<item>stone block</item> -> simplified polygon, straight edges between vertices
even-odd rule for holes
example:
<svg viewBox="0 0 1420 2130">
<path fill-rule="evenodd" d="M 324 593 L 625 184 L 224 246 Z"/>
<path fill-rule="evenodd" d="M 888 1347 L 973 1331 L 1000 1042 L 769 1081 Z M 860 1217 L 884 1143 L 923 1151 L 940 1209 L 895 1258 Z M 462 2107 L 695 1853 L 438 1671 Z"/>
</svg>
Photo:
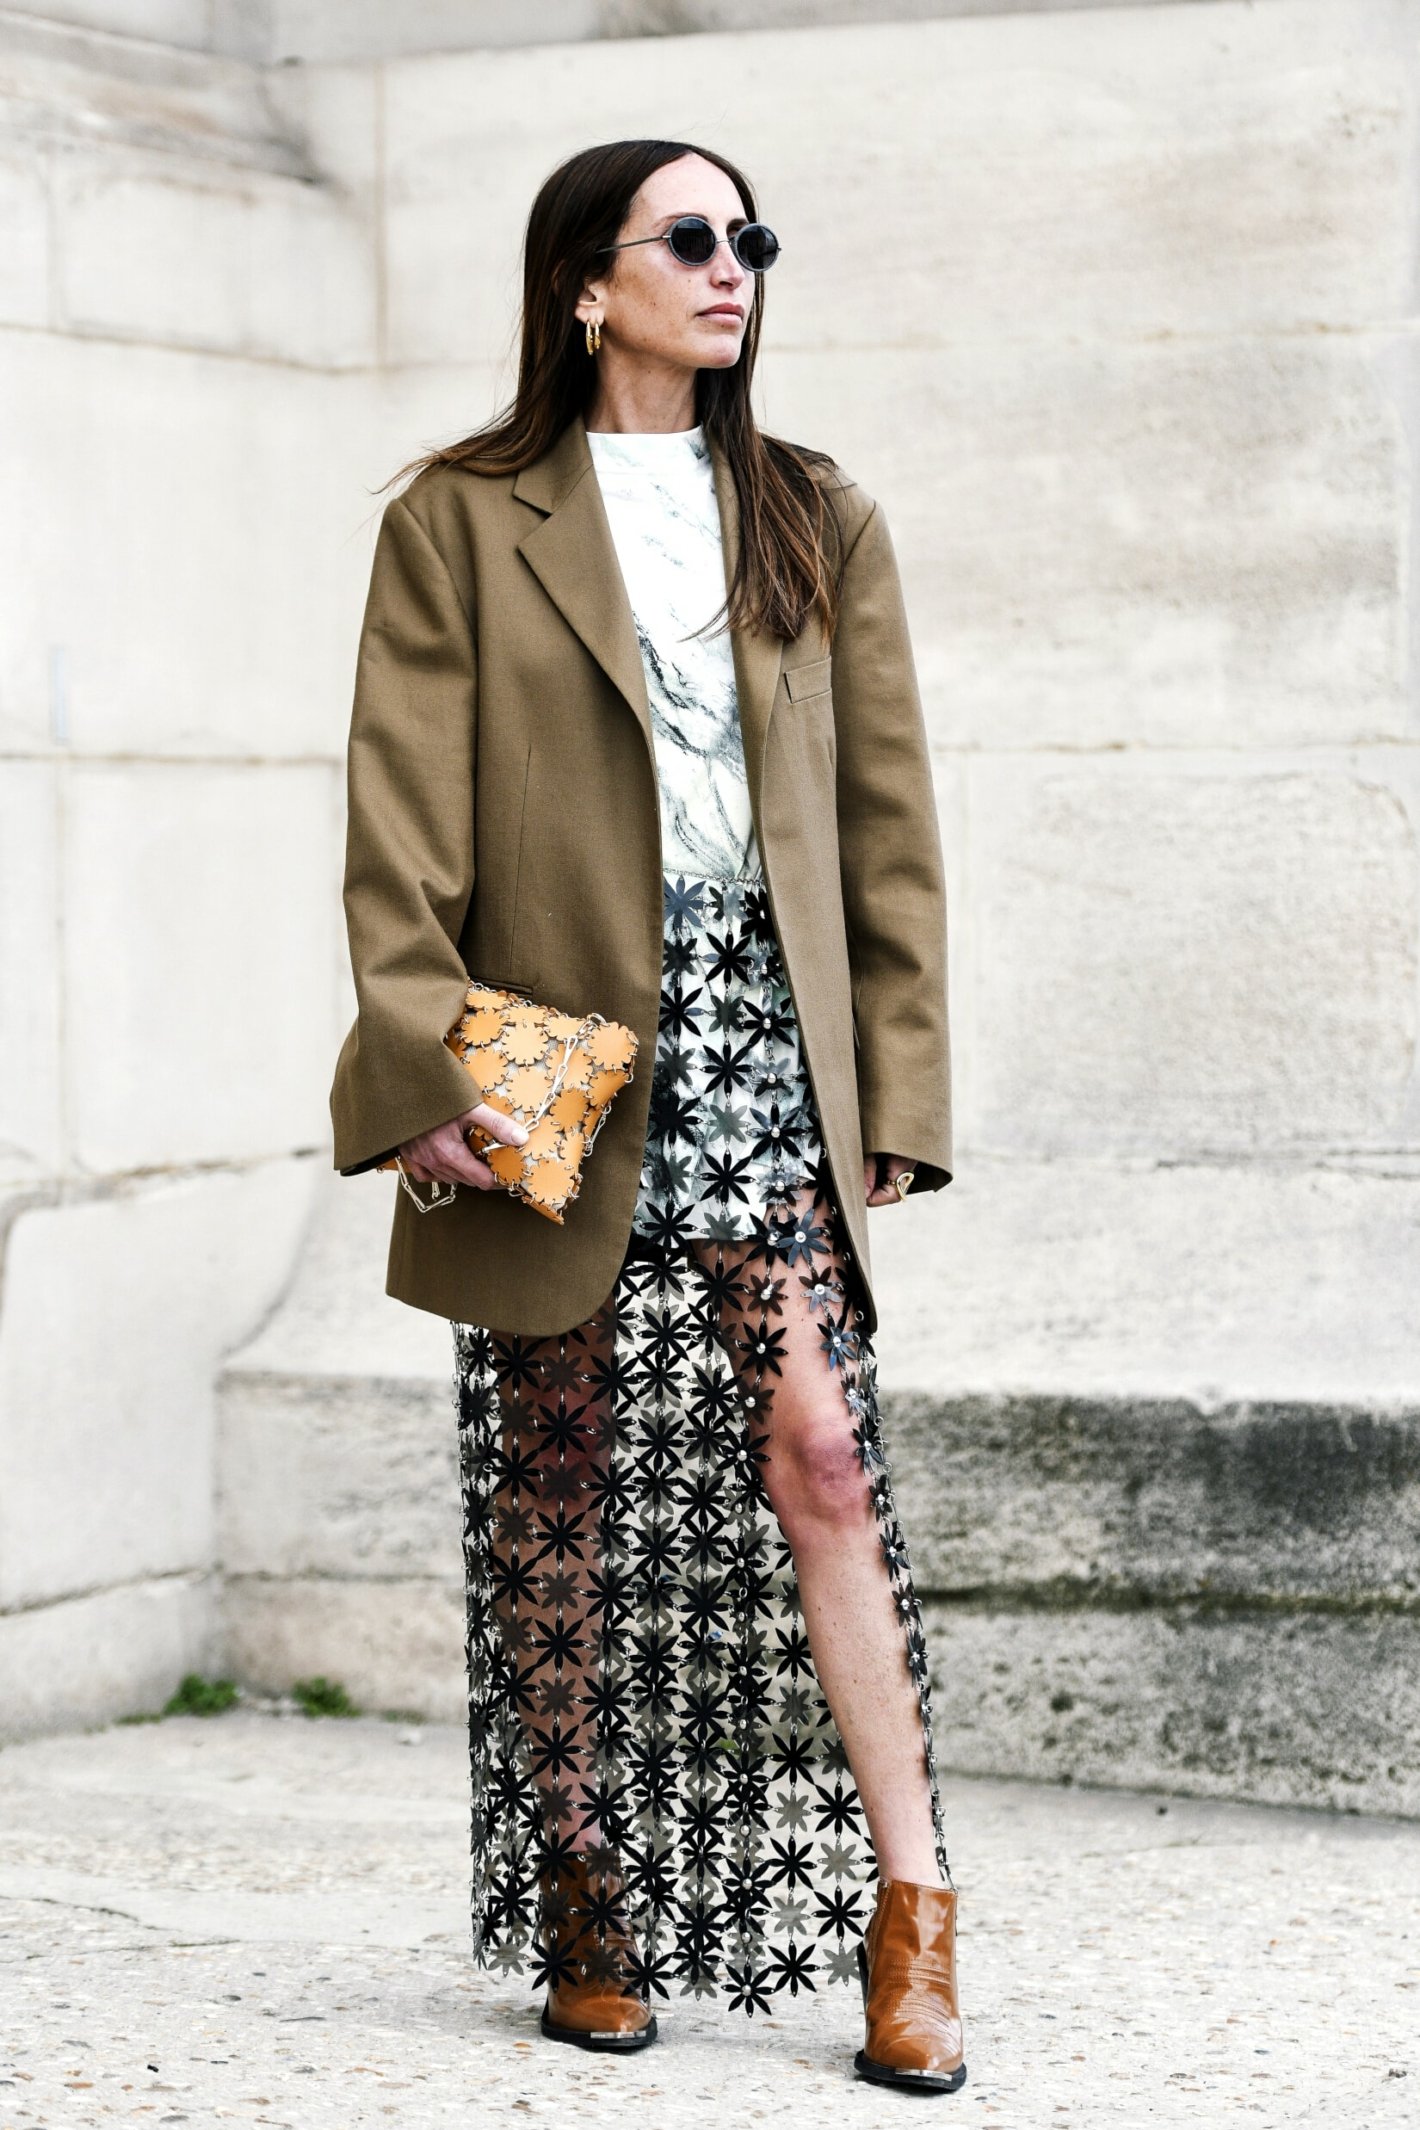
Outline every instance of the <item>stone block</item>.
<svg viewBox="0 0 1420 2130">
<path fill-rule="evenodd" d="M 447 1321 L 392 1299 L 383 1291 L 397 1178 L 371 1172 L 346 1179 L 323 1167 L 315 1187 L 312 1216 L 295 1273 L 281 1304 L 227 1364 L 223 1380 L 241 1389 L 239 1379 L 249 1375 L 296 1380 L 379 1379 L 401 1391 L 422 1385 L 452 1405 L 453 1349 Z"/>
<path fill-rule="evenodd" d="M 488 359 L 511 312 L 521 222 L 545 173 L 585 138 L 587 109 L 597 110 L 600 138 L 641 133 L 647 109 L 670 138 L 709 138 L 752 171 L 760 209 L 785 242 L 766 315 L 771 345 L 786 348 L 1076 340 L 1280 329 L 1288 332 L 1409 314 L 1416 284 L 1409 233 L 1415 59 L 1396 9 L 1358 8 L 1342 23 L 1332 8 L 1215 9 L 1212 35 L 1184 8 L 1049 13 L 1002 19 L 757 30 L 749 69 L 740 32 L 417 58 L 390 64 L 388 231 L 396 360 Z M 834 262 L 853 256 L 853 301 L 840 302 Z M 853 184 L 844 185 L 844 141 L 853 141 Z M 735 79 L 731 106 L 705 86 Z"/>
<path fill-rule="evenodd" d="M 414 1578 L 360 1582 L 233 1575 L 225 1579 L 221 1601 L 225 1662 L 243 1684 L 258 1690 L 288 1690 L 299 1679 L 321 1675 L 340 1682 L 363 1712 L 406 1712 L 444 1723 L 466 1720 L 468 1691 L 464 1649 L 465 1605 L 462 1585 Z"/>
<path fill-rule="evenodd" d="M 265 92 L 287 135 L 297 144 L 304 161 L 338 202 L 358 221 L 373 265 L 378 235 L 373 218 L 380 185 L 379 134 L 382 87 L 380 70 L 374 66 L 281 64 L 268 65 L 263 76 Z"/>
<path fill-rule="evenodd" d="M 461 1579 L 460 1486 L 456 1419 L 449 1387 L 367 1377 L 323 1378 L 228 1370 L 219 1386 L 218 1544 L 227 1574 L 385 1581 L 413 1576 L 447 1582 Z"/>
<path fill-rule="evenodd" d="M 283 175 L 202 161 L 174 167 L 173 158 L 109 153 L 100 159 L 66 158 L 56 171 L 56 208 L 60 249 L 59 306 L 69 330 L 325 368 L 365 365 L 374 359 L 375 300 L 374 257 L 365 223 L 336 192 Z"/>
<path fill-rule="evenodd" d="M 504 0 L 403 0 L 396 10 L 375 0 L 347 0 L 334 10 L 323 0 L 272 0 L 271 56 L 278 61 L 293 59 L 344 64 L 401 54 L 596 38 L 609 32 L 604 0 L 540 0 L 535 12 L 511 11 Z"/>
<path fill-rule="evenodd" d="M 602 56 L 596 46 L 542 48 L 535 56 L 483 52 L 392 63 L 385 68 L 385 176 L 383 222 L 387 274 L 388 360 L 397 366 L 459 363 L 496 364 L 516 352 L 515 322 L 521 298 L 519 250 L 531 200 L 561 150 L 558 126 L 548 119 L 563 98 L 571 66 L 593 62 L 587 92 L 598 100 L 601 137 L 618 137 L 618 121 L 601 101 Z"/>
<path fill-rule="evenodd" d="M 971 796 L 973 965 L 981 1018 L 993 1037 L 980 1065 L 976 1134 L 990 1150 L 1029 1155 L 1210 1157 L 1407 1145 L 1406 1105 L 1415 1065 L 1417 867 L 1414 824 L 1399 793 L 1351 768 L 1253 767 L 1195 760 L 1179 771 L 1144 763 L 993 765 L 975 773 Z"/>
<path fill-rule="evenodd" d="M 1414 1613 L 1347 1618 L 1314 1613 L 1235 1615 L 1185 1607 L 1146 1611 L 997 1611 L 988 1606 L 930 1603 L 925 1620 L 933 1664 L 934 1726 L 940 1767 L 952 1773 L 1057 1781 L 1373 1813 L 1420 1814 L 1420 1663 L 1420 1628 Z"/>
<path fill-rule="evenodd" d="M 277 172 L 300 179 L 314 175 L 275 122 L 260 68 L 193 47 L 208 38 L 129 30 L 129 22 L 144 12 L 141 3 L 77 0 L 68 11 L 7 10 L 4 30 L 5 66 L 0 85 L 0 134 L 11 133 L 21 142 L 52 144 L 82 159 L 127 149 L 166 156 L 174 176 L 192 163 Z M 262 0 L 213 0 L 227 11 L 261 5 Z M 179 5 L 171 14 L 190 17 L 206 10 Z M 155 22 L 167 11 L 158 5 L 151 11 Z"/>
<path fill-rule="evenodd" d="M 1106 14 L 1054 8 L 995 19 L 835 28 L 755 40 L 765 60 L 736 102 L 732 146 L 752 163 L 762 213 L 786 224 L 768 334 L 769 346 L 873 348 L 979 342 L 1094 343 L 1180 334 L 1285 331 L 1409 315 L 1416 288 L 1409 240 L 1414 61 L 1394 10 L 1283 7 L 1225 7 L 1203 23 L 1179 7 L 1128 7 Z M 887 218 L 888 241 L 860 247 L 850 303 L 834 301 L 832 266 L 855 222 L 877 235 Z M 843 141 L 855 141 L 853 186 L 843 185 Z"/>
<path fill-rule="evenodd" d="M 32 11 L 57 23 L 103 32 L 107 35 L 127 36 L 196 49 L 206 46 L 211 28 L 212 0 L 43 0 Z"/>
<path fill-rule="evenodd" d="M 189 1669 L 211 1675 L 221 1664 L 214 1578 L 193 1573 L 138 1582 L 0 1616 L 0 1742 L 106 1724 L 126 1715 L 159 1710 Z"/>
<path fill-rule="evenodd" d="M 361 444 L 360 381 L 167 351 L 13 334 L 0 347 L 0 397 L 8 407 L 12 489 L 21 502 L 0 520 L 0 578 L 26 584 L 26 599 L 5 601 L 0 622 L 0 745 L 30 749 L 49 745 L 52 656 L 59 651 L 67 677 L 69 744 L 75 753 L 279 758 L 340 755 L 348 726 L 356 647 L 380 505 L 369 490 L 395 468 Z"/>
<path fill-rule="evenodd" d="M 308 1213 L 311 1164 L 281 1161 L 250 1170 L 107 1188 L 99 1195 L 24 1212 L 10 1227 L 3 1263 L 3 1316 L 0 1320 L 0 1608 L 36 1610 L 59 1599 L 159 1577 L 207 1572 L 214 1558 L 213 1381 L 225 1352 L 244 1338 L 280 1293 Z"/>
<path fill-rule="evenodd" d="M 516 388 L 516 360 L 474 365 L 424 363 L 387 368 L 371 379 L 363 413 L 361 477 L 371 486 L 391 476 L 423 450 L 458 440 L 481 426 L 512 401 Z"/>
<path fill-rule="evenodd" d="M 79 1161 L 97 1172 L 265 1157 L 324 1144 L 329 1128 L 327 1095 L 336 1047 L 330 942 L 339 912 L 331 897 L 330 769 L 322 765 L 270 767 L 114 763 L 75 765 L 71 776 L 65 850 L 65 981 L 69 997 L 91 996 L 103 1019 L 103 1069 L 95 1072 L 92 1048 L 73 1045 L 66 1058 L 69 1106 Z"/>
<path fill-rule="evenodd" d="M 771 359 L 767 427 L 828 451 L 883 504 L 899 558 L 923 699 L 935 746 L 977 750 L 1262 747 L 1414 738 L 1418 723 L 1406 649 L 1412 592 L 1405 549 L 1413 486 L 1407 421 L 1418 383 L 1408 338 L 1363 333 L 1016 344 L 987 339 L 928 352 L 886 346 L 866 357 L 784 351 Z"/>
<path fill-rule="evenodd" d="M 1420 1407 L 1384 1409 L 1261 1402 L 1205 1410 L 1184 1400 L 1084 1399 L 1044 1395 L 949 1399 L 920 1396 L 893 1400 L 886 1428 L 918 1582 L 938 1597 L 1026 1606 L 1149 1606 L 1197 1598 L 1215 1605 L 1363 1612 L 1420 1610 Z"/>
<path fill-rule="evenodd" d="M 0 1185 L 23 1183 L 54 1175 L 63 1160 L 62 1077 L 60 1066 L 61 994 L 59 954 L 62 936 L 58 896 L 56 771 L 49 763 L 11 759 L 0 761 L 0 968 L 6 972 L 0 986 Z"/>
<path fill-rule="evenodd" d="M 44 166 L 34 154 L 7 152 L 0 154 L 0 324 L 43 328 L 49 321 L 49 278 L 50 268 L 49 209 Z"/>
<path fill-rule="evenodd" d="M 1264 1401 L 1386 1409 L 1414 1404 L 1420 1332 L 1420 1178 L 1413 1163 L 1265 1161 L 992 1157 L 973 1141 L 963 1145 L 953 1183 L 928 1199 L 869 1213 L 873 1260 L 882 1317 L 878 1343 L 883 1394 L 949 1397 L 1018 1393 L 1150 1400 L 1183 1398 L 1209 1411 L 1231 1402 Z"/>
</svg>

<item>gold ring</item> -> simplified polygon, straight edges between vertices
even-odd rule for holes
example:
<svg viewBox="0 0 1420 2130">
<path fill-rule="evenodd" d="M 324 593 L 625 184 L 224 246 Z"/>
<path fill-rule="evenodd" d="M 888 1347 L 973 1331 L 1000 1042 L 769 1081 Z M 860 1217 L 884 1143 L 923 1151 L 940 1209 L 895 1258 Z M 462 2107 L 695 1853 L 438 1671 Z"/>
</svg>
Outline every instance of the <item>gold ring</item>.
<svg viewBox="0 0 1420 2130">
<path fill-rule="evenodd" d="M 906 1196 L 915 1178 L 915 1171 L 911 1169 L 906 1169 L 899 1172 L 893 1180 L 900 1200 Z"/>
</svg>

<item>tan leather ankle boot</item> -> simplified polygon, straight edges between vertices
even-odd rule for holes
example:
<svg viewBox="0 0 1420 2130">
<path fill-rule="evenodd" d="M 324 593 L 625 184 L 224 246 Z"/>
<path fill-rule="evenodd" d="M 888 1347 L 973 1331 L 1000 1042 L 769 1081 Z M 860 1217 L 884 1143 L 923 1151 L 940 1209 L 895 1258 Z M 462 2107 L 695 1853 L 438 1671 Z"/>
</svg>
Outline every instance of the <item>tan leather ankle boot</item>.
<svg viewBox="0 0 1420 2130">
<path fill-rule="evenodd" d="M 865 2045 L 853 2059 L 859 2075 L 875 2082 L 937 2092 L 955 2092 L 966 2080 L 955 1965 L 956 1890 L 945 1887 L 882 1879 L 873 1915 L 858 1953 L 866 2020 Z"/>
<path fill-rule="evenodd" d="M 657 2038 L 656 2020 L 635 1982 L 634 1943 L 625 1917 L 620 1872 L 580 1852 L 570 1857 L 551 1879 L 543 1875 L 543 1918 L 549 1953 L 549 1988 L 540 2023 L 544 2036 L 594 2050 L 625 2052 L 645 2047 Z"/>
</svg>

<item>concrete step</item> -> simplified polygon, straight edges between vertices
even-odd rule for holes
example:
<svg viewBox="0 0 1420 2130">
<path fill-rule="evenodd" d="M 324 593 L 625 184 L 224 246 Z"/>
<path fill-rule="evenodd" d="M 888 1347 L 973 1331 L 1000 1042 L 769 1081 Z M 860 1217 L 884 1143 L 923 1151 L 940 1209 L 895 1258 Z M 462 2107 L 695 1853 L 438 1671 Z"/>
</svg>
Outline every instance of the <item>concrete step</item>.
<svg viewBox="0 0 1420 2130">
<path fill-rule="evenodd" d="M 255 1339 L 229 1361 L 218 1380 L 218 1542 L 228 1662 L 243 1680 L 279 1687 L 320 1671 L 341 1679 L 361 1706 L 407 1709 L 449 1720 L 465 1707 L 460 1493 L 449 1328 L 445 1321 L 388 1299 L 382 1289 L 394 1179 L 370 1174 L 326 1181 L 292 1290 Z"/>
<path fill-rule="evenodd" d="M 884 1426 L 935 1659 L 935 1711 L 942 1766 L 966 1772 L 1097 1783 L 1166 1784 L 1193 1794 L 1420 1814 L 1420 1408 L 1270 1401 L 948 1392 L 919 1384 L 929 1346 L 920 1339 L 880 1364 Z M 457 1447 L 447 1326 L 382 1295 L 391 1179 L 334 1179 L 323 1193 L 296 1287 L 219 1381 L 223 1607 L 231 1659 L 244 1680 L 276 1688 L 317 1670 L 343 1679 L 360 1704 L 453 1719 L 465 1703 Z"/>
</svg>

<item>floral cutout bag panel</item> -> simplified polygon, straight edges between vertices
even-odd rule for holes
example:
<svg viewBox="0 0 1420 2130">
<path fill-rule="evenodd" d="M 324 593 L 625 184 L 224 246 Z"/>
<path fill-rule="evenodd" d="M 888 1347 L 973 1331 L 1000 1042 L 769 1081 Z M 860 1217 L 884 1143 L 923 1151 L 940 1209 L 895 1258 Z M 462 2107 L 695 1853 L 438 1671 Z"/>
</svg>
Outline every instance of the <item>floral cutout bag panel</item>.
<svg viewBox="0 0 1420 2130">
<path fill-rule="evenodd" d="M 595 1012 L 580 1018 L 507 989 L 473 981 L 468 986 L 464 1012 L 443 1039 L 477 1084 L 477 1099 L 522 1122 L 530 1135 L 520 1147 L 507 1146 L 478 1124 L 470 1127 L 466 1141 L 508 1191 L 551 1220 L 565 1225 L 565 1210 L 579 1195 L 582 1169 L 616 1093 L 633 1079 L 638 1040 L 634 1030 Z M 451 1202 L 456 1185 L 426 1202 L 417 1196 L 397 1154 L 378 1166 L 399 1171 L 402 1184 L 422 1212 Z"/>
</svg>

